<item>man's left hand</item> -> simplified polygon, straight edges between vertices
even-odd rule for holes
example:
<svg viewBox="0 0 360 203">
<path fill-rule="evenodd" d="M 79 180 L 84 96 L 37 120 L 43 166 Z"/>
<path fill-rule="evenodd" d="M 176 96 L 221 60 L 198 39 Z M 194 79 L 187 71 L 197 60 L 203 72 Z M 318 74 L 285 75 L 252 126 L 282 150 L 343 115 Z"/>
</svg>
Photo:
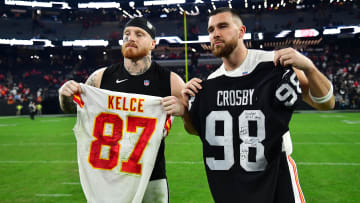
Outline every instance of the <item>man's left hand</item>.
<svg viewBox="0 0 360 203">
<path fill-rule="evenodd" d="M 164 109 L 168 115 L 179 116 L 183 116 L 184 112 L 184 108 L 185 108 L 181 101 L 176 97 L 174 96 L 167 96 L 162 99 L 162 104 L 164 108 Z"/>
<path fill-rule="evenodd" d="M 274 62 L 275 66 L 277 66 L 280 62 L 280 65 L 284 67 L 291 66 L 297 69 L 301 70 L 305 72 L 312 71 L 315 67 L 312 61 L 307 57 L 292 48 L 286 48 L 275 51 Z"/>
</svg>

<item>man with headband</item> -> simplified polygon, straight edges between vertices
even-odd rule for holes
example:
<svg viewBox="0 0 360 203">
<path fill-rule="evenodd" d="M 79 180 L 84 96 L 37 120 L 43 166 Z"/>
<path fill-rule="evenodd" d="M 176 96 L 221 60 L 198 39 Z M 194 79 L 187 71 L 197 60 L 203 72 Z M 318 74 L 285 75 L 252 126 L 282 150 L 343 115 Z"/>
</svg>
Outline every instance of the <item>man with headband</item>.
<svg viewBox="0 0 360 203">
<path fill-rule="evenodd" d="M 175 73 L 161 67 L 156 63 L 151 60 L 151 52 L 155 47 L 156 43 L 155 39 L 156 31 L 154 26 L 147 20 L 141 17 L 137 17 L 130 20 L 124 27 L 122 52 L 124 57 L 124 62 L 99 69 L 90 75 L 86 82 L 86 84 L 97 88 L 120 92 L 141 94 L 162 97 L 162 105 L 167 115 L 179 116 L 183 116 L 186 108 L 181 92 L 185 85 L 182 79 Z M 164 143 L 162 140 L 157 156 L 153 171 L 142 202 L 168 202 L 168 188 L 165 170 Z M 72 98 L 74 94 L 81 93 L 80 84 L 72 80 L 65 83 L 59 90 L 59 97 L 61 109 L 66 113 L 76 113 L 76 107 Z"/>
</svg>

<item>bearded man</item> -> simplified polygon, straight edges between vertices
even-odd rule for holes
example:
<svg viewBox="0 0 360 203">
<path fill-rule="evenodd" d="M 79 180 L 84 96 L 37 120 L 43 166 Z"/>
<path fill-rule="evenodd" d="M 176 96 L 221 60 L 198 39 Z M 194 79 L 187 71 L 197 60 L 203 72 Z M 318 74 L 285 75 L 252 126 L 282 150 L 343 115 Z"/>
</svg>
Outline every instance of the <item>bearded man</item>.
<svg viewBox="0 0 360 203">
<path fill-rule="evenodd" d="M 90 75 L 85 84 L 102 89 L 119 92 L 139 94 L 162 97 L 161 103 L 167 115 L 181 116 L 187 115 L 185 111 L 186 102 L 183 101 L 181 91 L 184 87 L 185 83 L 177 74 L 161 67 L 156 63 L 151 60 L 151 52 L 155 47 L 156 43 L 155 38 L 155 27 L 146 19 L 141 17 L 137 17 L 130 20 L 124 27 L 122 52 L 124 57 L 124 62 L 99 69 Z M 157 155 L 153 170 L 142 202 L 168 202 L 169 197 L 168 192 L 168 187 L 165 170 L 164 146 L 164 142 L 162 139 Z M 65 83 L 59 90 L 59 99 L 61 109 L 66 113 L 76 113 L 76 106 L 73 100 L 73 96 L 81 92 L 81 88 L 78 82 L 72 80 Z M 88 201 L 91 201 L 92 197 L 87 196 Z M 83 186 L 83 190 L 88 186 Z M 109 200 L 110 203 L 115 200 Z M 116 201 L 120 203 L 125 201 Z M 107 202 L 102 200 L 99 202 Z M 96 185 L 91 186 L 96 188 Z M 122 188 L 126 190 L 129 188 Z"/>
<path fill-rule="evenodd" d="M 192 96 L 189 101 L 190 123 L 185 122 L 185 128 L 190 133 L 199 135 L 203 145 L 203 153 L 204 163 L 211 192 L 215 202 L 272 203 L 304 203 L 305 201 L 298 179 L 296 165 L 290 156 L 292 152 L 292 145 L 288 126 L 294 109 L 301 98 L 315 109 L 322 110 L 328 110 L 334 108 L 333 87 L 327 78 L 318 70 L 310 59 L 290 47 L 275 51 L 266 51 L 246 48 L 243 40 L 246 30 L 237 10 L 229 8 L 218 8 L 210 13 L 208 24 L 208 30 L 213 54 L 222 59 L 223 64 L 204 81 L 194 78 L 186 84 L 182 94 Z"/>
</svg>

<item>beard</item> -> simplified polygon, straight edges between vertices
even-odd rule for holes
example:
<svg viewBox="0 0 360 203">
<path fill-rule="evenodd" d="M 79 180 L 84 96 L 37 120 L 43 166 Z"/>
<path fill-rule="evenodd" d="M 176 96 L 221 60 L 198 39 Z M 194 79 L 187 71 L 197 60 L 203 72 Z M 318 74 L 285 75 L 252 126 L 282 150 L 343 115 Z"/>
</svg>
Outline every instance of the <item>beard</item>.
<svg viewBox="0 0 360 203">
<path fill-rule="evenodd" d="M 212 53 L 217 57 L 228 57 L 234 50 L 237 47 L 238 41 L 236 37 L 235 37 L 228 41 L 221 41 L 225 44 L 222 46 L 223 45 L 218 46 L 214 46 L 216 45 L 212 43 L 211 46 Z"/>
<path fill-rule="evenodd" d="M 144 47 L 140 47 L 133 43 L 129 42 L 127 42 L 127 43 L 123 45 L 121 50 L 124 57 L 133 60 L 137 60 L 142 58 L 148 55 L 149 51 L 150 50 Z M 137 48 L 128 48 L 128 47 L 131 43 L 131 46 L 135 46 Z"/>
</svg>

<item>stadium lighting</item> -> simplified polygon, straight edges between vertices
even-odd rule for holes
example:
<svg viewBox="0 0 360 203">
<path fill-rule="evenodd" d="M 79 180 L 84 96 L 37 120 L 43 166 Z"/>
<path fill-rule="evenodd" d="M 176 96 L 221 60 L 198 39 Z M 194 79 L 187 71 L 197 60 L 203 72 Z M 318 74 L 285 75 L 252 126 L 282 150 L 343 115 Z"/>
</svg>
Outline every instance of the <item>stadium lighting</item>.
<svg viewBox="0 0 360 203">
<path fill-rule="evenodd" d="M 75 40 L 73 41 L 63 41 L 62 45 L 65 47 L 68 46 L 78 46 L 82 47 L 91 46 L 104 46 L 104 47 L 108 46 L 109 42 L 106 40 Z"/>
<path fill-rule="evenodd" d="M 177 6 L 181 12 L 184 12 L 184 9 L 178 4 Z"/>
<path fill-rule="evenodd" d="M 163 8 L 163 12 L 164 11 L 167 13 L 169 13 L 169 9 L 167 8 Z"/>
<path fill-rule="evenodd" d="M 128 11 L 123 10 L 123 13 L 127 16 L 131 18 L 132 18 L 134 17 L 127 12 Z"/>
<path fill-rule="evenodd" d="M 93 8 L 97 9 L 102 8 L 120 8 L 120 3 L 114 2 L 90 2 L 88 3 L 78 3 L 78 8 Z"/>
<path fill-rule="evenodd" d="M 33 39 L 27 40 L 9 39 L 0 39 L 0 44 L 11 45 L 9 46 L 18 45 L 22 45 L 31 46 L 38 43 L 44 44 L 40 46 L 47 47 L 54 47 L 54 46 L 50 40 L 44 39 Z"/>
<path fill-rule="evenodd" d="M 180 4 L 182 4 L 186 3 L 186 0 L 156 0 L 152 1 L 144 1 L 144 6 L 162 5 Z"/>
<path fill-rule="evenodd" d="M 142 17 L 143 16 L 141 12 L 137 9 L 136 10 L 136 11 L 138 15 L 138 17 Z"/>
<path fill-rule="evenodd" d="M 339 26 L 336 28 L 328 28 L 324 29 L 323 34 L 323 35 L 327 35 L 340 34 L 342 29 L 351 29 L 355 30 L 351 33 L 349 34 L 355 34 L 360 33 L 360 26 Z"/>
<path fill-rule="evenodd" d="M 232 8 L 232 6 L 231 1 L 228 1 L 228 7 L 231 8 Z"/>
<path fill-rule="evenodd" d="M 18 45 L 33 45 L 33 42 L 29 40 L 25 40 L 9 39 L 0 39 L 0 44 L 11 45 L 9 46 Z"/>
<path fill-rule="evenodd" d="M 216 10 L 216 6 L 215 6 L 214 2 L 211 2 L 213 9 L 214 10 Z"/>
<path fill-rule="evenodd" d="M 198 43 L 208 43 L 210 42 L 209 35 L 199 35 L 197 40 L 184 41 L 177 36 L 172 36 L 160 37 L 156 37 L 156 44 L 160 44 L 159 43 L 160 40 L 164 40 L 171 44 L 182 44 L 189 43 L 187 44 Z M 251 33 L 245 33 L 244 38 L 244 40 L 248 40 L 251 39 Z M 119 41 L 119 45 L 121 43 L 122 45 L 122 42 Z"/>
<path fill-rule="evenodd" d="M 51 8 L 52 6 L 53 5 L 49 2 L 44 2 L 28 1 L 19 1 L 5 0 L 5 5 L 11 5 L 22 6 L 39 7 L 46 7 Z"/>
<path fill-rule="evenodd" d="M 275 34 L 275 38 L 283 38 L 287 36 L 288 36 L 289 33 L 291 33 L 291 30 L 284 30 L 282 31 L 276 35 Z"/>
<path fill-rule="evenodd" d="M 129 5 L 132 9 L 133 7 L 134 9 L 135 3 L 134 1 L 130 1 L 129 4 Z"/>
<path fill-rule="evenodd" d="M 68 3 L 64 2 L 60 2 L 54 1 L 46 2 L 28 1 L 9 0 L 8 0 L 6 0 L 4 1 L 5 5 L 25 6 L 34 7 L 39 7 L 52 8 L 55 4 L 57 8 L 60 5 L 62 5 L 60 9 L 71 9 L 71 8 Z"/>
<path fill-rule="evenodd" d="M 196 7 L 195 5 L 195 11 L 191 10 L 191 11 L 190 15 L 195 16 L 200 14 L 200 12 L 197 5 Z"/>
</svg>

